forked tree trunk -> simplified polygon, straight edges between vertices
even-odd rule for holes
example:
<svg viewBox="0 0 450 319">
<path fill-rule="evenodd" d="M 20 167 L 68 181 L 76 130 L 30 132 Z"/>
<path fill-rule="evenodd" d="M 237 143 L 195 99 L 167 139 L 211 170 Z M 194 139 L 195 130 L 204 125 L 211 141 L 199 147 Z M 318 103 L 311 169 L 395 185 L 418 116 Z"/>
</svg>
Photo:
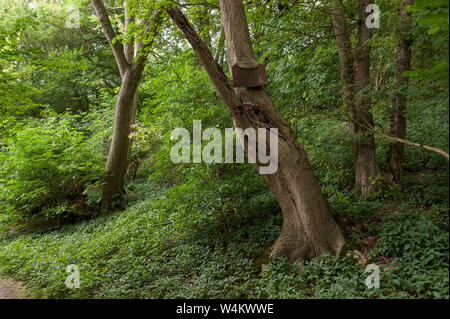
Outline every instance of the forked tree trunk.
<svg viewBox="0 0 450 319">
<path fill-rule="evenodd" d="M 138 93 L 138 89 L 146 61 L 145 47 L 150 46 L 152 42 L 145 44 L 141 41 L 133 38 L 133 40 L 123 44 L 116 39 L 116 34 L 112 26 L 104 5 L 103 0 L 91 0 L 100 23 L 115 57 L 120 73 L 122 81 L 121 86 L 116 102 L 113 133 L 105 170 L 105 176 L 102 189 L 102 210 L 108 208 L 120 195 L 124 193 L 124 181 L 128 162 L 128 158 L 131 145 L 131 140 L 130 135 L 136 112 Z M 143 20 L 142 23 L 146 28 L 147 34 L 155 34 L 159 28 L 160 22 L 160 13 L 157 9 L 153 14 L 151 21 Z M 124 8 L 124 30 L 126 33 L 130 23 L 135 22 L 135 18 L 129 11 L 126 0 L 123 2 Z"/>
<path fill-rule="evenodd" d="M 408 35 L 408 29 L 410 28 L 411 20 L 411 14 L 407 9 L 408 6 L 413 4 L 414 0 L 402 0 L 402 6 L 400 12 L 399 38 L 398 42 L 396 84 L 396 92 L 394 96 L 392 104 L 391 123 L 391 132 L 393 136 L 403 139 L 405 138 L 406 130 L 406 121 L 404 112 L 405 112 L 407 101 L 406 91 L 408 86 L 409 78 L 402 76 L 402 73 L 410 69 L 411 59 L 411 48 L 410 50 L 411 39 Z M 387 161 L 388 171 L 392 174 L 394 182 L 398 183 L 400 180 L 402 170 L 401 166 L 403 158 L 404 144 L 397 142 L 391 142 L 387 154 Z"/>
<path fill-rule="evenodd" d="M 284 219 L 281 233 L 274 245 L 271 252 L 271 258 L 285 257 L 292 262 L 297 262 L 315 257 L 325 252 L 338 253 L 342 248 L 344 241 L 342 234 L 332 216 L 330 207 L 326 199 L 323 195 L 317 180 L 314 175 L 304 149 L 296 140 L 291 130 L 284 119 L 267 94 L 264 87 L 232 89 L 224 72 L 214 59 L 211 53 L 179 9 L 171 8 L 167 11 L 176 24 L 184 33 L 230 112 L 232 116 L 235 127 L 243 129 L 250 128 L 278 128 L 278 170 L 273 174 L 262 176 L 276 197 L 282 210 Z M 258 66 L 251 44 L 247 22 L 242 1 L 238 0 L 221 0 L 220 3 L 230 65 L 249 69 Z M 256 163 L 257 168 L 261 165 Z"/>
<path fill-rule="evenodd" d="M 339 3 L 333 4 L 331 15 L 336 39 L 338 44 L 340 63 L 343 100 L 347 108 L 347 111 L 350 118 L 349 129 L 350 133 L 353 137 L 352 146 L 355 181 L 355 187 L 359 193 L 365 196 L 369 195 L 377 190 L 377 185 L 373 182 L 378 174 L 378 168 L 376 163 L 375 150 L 375 142 L 373 133 L 369 128 L 373 127 L 373 117 L 371 113 L 371 99 L 369 91 L 367 87 L 370 82 L 370 55 L 371 49 L 370 42 L 372 35 L 372 30 L 366 26 L 366 19 L 368 15 L 365 10 L 372 0 L 359 0 L 357 32 L 358 30 L 358 40 L 356 48 L 354 53 L 351 43 L 344 10 Z"/>
</svg>

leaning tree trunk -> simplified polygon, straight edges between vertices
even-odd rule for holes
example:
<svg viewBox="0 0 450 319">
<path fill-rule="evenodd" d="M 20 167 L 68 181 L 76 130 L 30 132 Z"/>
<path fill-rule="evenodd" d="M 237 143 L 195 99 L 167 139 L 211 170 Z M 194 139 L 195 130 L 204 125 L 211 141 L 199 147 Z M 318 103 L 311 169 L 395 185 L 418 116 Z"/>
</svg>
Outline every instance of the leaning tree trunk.
<svg viewBox="0 0 450 319">
<path fill-rule="evenodd" d="M 278 170 L 273 174 L 262 175 L 279 202 L 284 218 L 281 234 L 272 248 L 271 257 L 274 258 L 282 256 L 293 262 L 313 258 L 325 252 L 339 253 L 344 241 L 342 234 L 332 216 L 330 207 L 322 193 L 318 182 L 313 173 L 304 149 L 296 140 L 290 128 L 267 94 L 264 87 L 232 89 L 224 72 L 214 59 L 211 53 L 179 9 L 171 8 L 167 11 L 176 24 L 184 33 L 230 112 L 232 116 L 235 127 L 243 129 L 250 128 L 278 128 Z M 230 65 L 246 69 L 251 69 L 258 66 L 251 44 L 247 22 L 242 0 L 221 0 L 220 3 Z M 248 151 L 245 141 L 243 148 Z M 260 163 L 256 163 L 256 167 L 260 167 Z"/>
<path fill-rule="evenodd" d="M 402 76 L 402 73 L 410 69 L 411 59 L 411 50 L 410 48 L 411 40 L 407 33 L 411 23 L 411 14 L 407 9 L 408 6 L 413 4 L 414 0 L 403 0 L 400 12 L 400 19 L 399 34 L 396 81 L 396 92 L 393 99 L 391 118 L 391 132 L 393 136 L 403 139 L 405 138 L 406 130 L 406 120 L 404 112 L 405 112 L 407 101 L 407 96 L 405 92 L 407 89 L 409 78 Z M 401 166 L 403 157 L 404 147 L 404 143 L 395 142 L 391 142 L 387 154 L 387 162 L 388 170 L 392 175 L 394 183 L 398 183 L 400 180 L 402 170 Z"/>
</svg>

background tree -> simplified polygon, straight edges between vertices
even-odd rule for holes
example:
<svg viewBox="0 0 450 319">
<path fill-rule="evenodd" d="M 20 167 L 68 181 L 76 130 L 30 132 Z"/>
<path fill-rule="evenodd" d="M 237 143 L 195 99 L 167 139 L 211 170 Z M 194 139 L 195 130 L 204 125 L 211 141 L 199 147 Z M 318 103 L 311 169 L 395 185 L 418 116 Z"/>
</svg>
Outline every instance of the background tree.
<svg viewBox="0 0 450 319">
<path fill-rule="evenodd" d="M 396 87 L 397 91 L 394 96 L 392 104 L 391 133 L 396 137 L 404 139 L 406 134 L 406 125 L 405 112 L 407 101 L 408 77 L 403 76 L 404 72 L 410 70 L 411 64 L 411 51 L 410 47 L 411 43 L 411 14 L 408 10 L 408 6 L 413 4 L 414 0 L 402 0 L 400 12 L 400 16 L 398 48 L 396 83 Z M 397 142 L 392 142 L 389 146 L 387 158 L 388 169 L 393 176 L 394 182 L 399 183 L 402 169 L 401 165 L 403 157 L 404 148 L 404 144 Z"/>
<path fill-rule="evenodd" d="M 350 122 L 349 127 L 350 133 L 354 138 L 352 144 L 354 163 L 355 187 L 362 194 L 366 196 L 376 191 L 377 187 L 375 180 L 378 174 L 378 169 L 375 154 L 376 153 L 374 135 L 370 128 L 373 127 L 373 117 L 371 112 L 370 81 L 370 62 L 372 30 L 365 24 L 369 13 L 365 10 L 372 1 L 360 0 L 358 4 L 357 35 L 357 43 L 355 48 L 352 47 L 348 28 L 346 20 L 350 11 L 343 6 L 342 2 L 337 2 L 333 4 L 333 8 L 331 13 L 336 39 L 338 43 L 341 69 L 341 77 L 343 97 L 349 111 Z"/>
</svg>

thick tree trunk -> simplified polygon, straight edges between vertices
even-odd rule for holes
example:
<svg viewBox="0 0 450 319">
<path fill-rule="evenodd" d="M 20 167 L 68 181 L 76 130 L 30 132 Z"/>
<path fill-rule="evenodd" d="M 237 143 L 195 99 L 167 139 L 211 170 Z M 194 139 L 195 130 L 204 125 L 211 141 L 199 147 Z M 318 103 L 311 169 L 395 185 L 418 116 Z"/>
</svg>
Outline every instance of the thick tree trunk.
<svg viewBox="0 0 450 319">
<path fill-rule="evenodd" d="M 339 253 L 344 241 L 341 232 L 332 216 L 330 208 L 320 189 L 318 182 L 313 173 L 304 148 L 297 142 L 288 125 L 267 94 L 264 87 L 232 89 L 224 72 L 214 59 L 211 53 L 179 9 L 171 8 L 168 13 L 187 38 L 216 88 L 231 113 L 235 127 L 243 129 L 250 128 L 278 128 L 278 169 L 275 174 L 262 175 L 279 202 L 283 214 L 284 220 L 281 234 L 272 248 L 271 257 L 274 258 L 282 256 L 293 262 L 313 258 L 325 252 Z M 249 36 L 248 26 L 243 5 L 241 0 L 221 0 L 220 2 L 230 64 L 244 68 L 254 68 L 259 65 L 255 59 Z M 260 167 L 259 162 L 254 165 Z"/>
<path fill-rule="evenodd" d="M 413 4 L 414 0 L 402 0 L 402 7 L 400 11 L 400 19 L 398 49 L 397 55 L 396 92 L 393 98 L 391 120 L 391 132 L 393 136 L 403 139 L 405 138 L 406 130 L 406 121 L 404 112 L 405 112 L 407 101 L 407 97 L 406 92 L 409 80 L 408 77 L 403 77 L 402 73 L 410 69 L 411 59 L 411 50 L 410 48 L 411 40 L 407 33 L 411 23 L 411 14 L 407 9 L 408 6 Z M 391 142 L 387 154 L 387 161 L 388 171 L 392 174 L 394 182 L 398 183 L 400 180 L 402 170 L 401 166 L 403 157 L 404 147 L 404 143 L 395 142 Z"/>
<path fill-rule="evenodd" d="M 377 190 L 377 185 L 372 182 L 378 174 L 378 170 L 375 155 L 375 142 L 373 133 L 367 127 L 373 127 L 373 117 L 371 113 L 371 98 L 367 88 L 370 82 L 370 57 L 371 47 L 369 43 L 372 36 L 372 30 L 368 28 L 365 23 L 367 17 L 366 8 L 371 2 L 371 0 L 360 0 L 358 12 L 358 42 L 354 54 L 352 48 L 344 10 L 339 4 L 333 4 L 331 15 L 336 39 L 338 44 L 341 73 L 342 90 L 344 102 L 347 108 L 350 119 L 349 128 L 350 133 L 353 137 L 352 148 L 354 164 L 355 186 L 358 192 L 365 196 L 369 195 Z"/>
<path fill-rule="evenodd" d="M 274 245 L 271 252 L 271 258 L 284 257 L 291 261 L 298 261 L 310 259 L 326 252 L 338 253 L 342 247 L 343 241 L 342 235 L 332 216 L 330 208 L 326 199 L 323 195 L 317 180 L 313 172 L 304 149 L 296 140 L 291 130 L 282 116 L 272 102 L 265 89 L 266 88 L 242 88 L 236 89 L 237 96 L 242 101 L 242 105 L 232 112 L 234 126 L 244 129 L 249 128 L 278 128 L 278 170 L 273 174 L 262 176 L 275 196 L 282 210 L 284 219 L 281 233 Z M 255 164 L 259 169 L 259 163 Z"/>
</svg>

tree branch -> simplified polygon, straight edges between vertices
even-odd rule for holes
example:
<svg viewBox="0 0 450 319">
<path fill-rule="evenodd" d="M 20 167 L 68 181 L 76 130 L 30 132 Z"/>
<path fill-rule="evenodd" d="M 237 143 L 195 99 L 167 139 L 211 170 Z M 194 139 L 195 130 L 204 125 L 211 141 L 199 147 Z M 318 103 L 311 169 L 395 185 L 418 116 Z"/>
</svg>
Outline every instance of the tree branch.
<svg viewBox="0 0 450 319">
<path fill-rule="evenodd" d="M 374 133 L 381 136 L 396 142 L 402 143 L 407 145 L 419 147 L 436 153 L 444 157 L 448 160 L 449 160 L 449 155 L 448 153 L 441 149 L 425 145 L 413 142 L 400 138 L 383 134 L 374 130 L 372 130 Z"/>
<path fill-rule="evenodd" d="M 134 41 L 135 37 L 133 36 L 131 39 L 131 41 L 125 40 L 124 44 L 124 54 L 129 64 L 133 63 L 134 53 Z M 135 16 L 130 14 L 130 9 L 129 11 L 127 0 L 124 0 L 123 4 L 124 8 L 124 34 L 126 35 L 129 30 L 129 25 L 135 20 Z"/>
<path fill-rule="evenodd" d="M 113 29 L 109 18 L 104 5 L 103 0 L 91 0 L 92 3 L 101 26 L 105 34 L 109 44 L 113 52 L 118 66 L 120 71 L 121 75 L 123 75 L 128 65 L 129 65 L 125 56 L 124 51 L 123 45 L 118 41 L 113 41 L 116 35 Z"/>
<path fill-rule="evenodd" d="M 385 138 L 386 138 L 392 141 L 397 142 L 408 145 L 422 148 L 436 153 L 444 157 L 448 160 L 449 160 L 449 154 L 443 150 L 435 147 L 433 147 L 418 143 L 409 141 L 395 136 L 393 136 L 386 132 L 386 130 L 380 125 L 379 125 L 383 131 L 383 133 L 382 133 L 378 131 L 372 126 L 368 124 L 366 125 L 362 123 L 352 120 L 352 121 L 365 128 L 373 133 Z"/>
<path fill-rule="evenodd" d="M 166 11 L 177 26 L 185 35 L 198 57 L 200 62 L 203 66 L 222 99 L 228 108 L 232 110 L 241 105 L 242 102 L 231 87 L 227 78 L 221 67 L 214 59 L 209 49 L 189 22 L 179 8 L 167 8 Z"/>
<path fill-rule="evenodd" d="M 146 50 L 151 47 L 154 41 L 162 22 L 161 10 L 155 10 L 152 15 L 151 20 L 143 19 L 141 22 L 145 23 L 144 40 L 148 36 L 152 37 L 150 42 L 146 43 L 141 39 L 135 42 L 134 51 L 134 58 L 137 58 L 137 63 L 145 63 L 147 56 Z"/>
</svg>

